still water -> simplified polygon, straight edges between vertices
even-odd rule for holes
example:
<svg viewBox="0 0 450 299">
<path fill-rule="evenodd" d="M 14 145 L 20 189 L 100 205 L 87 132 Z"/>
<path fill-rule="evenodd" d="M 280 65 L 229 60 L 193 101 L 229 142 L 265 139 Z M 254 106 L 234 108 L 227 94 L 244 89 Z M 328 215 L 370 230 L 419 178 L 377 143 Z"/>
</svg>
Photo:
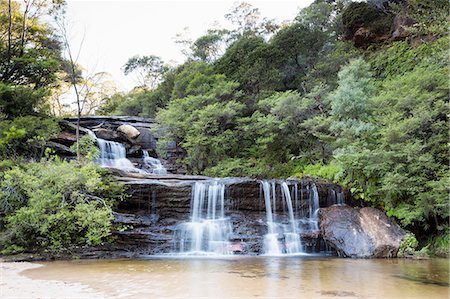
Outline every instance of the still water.
<svg viewBox="0 0 450 299">
<path fill-rule="evenodd" d="M 328 257 L 316 257 L 294 256 L 292 257 L 244 257 L 222 258 L 154 258 L 146 260 L 90 260 L 46 262 L 43 267 L 25 271 L 23 275 L 34 279 L 55 280 L 71 283 L 81 283 L 109 298 L 276 298 L 449 298 L 449 259 L 418 260 L 388 259 L 371 260 L 365 259 L 343 259 Z"/>
</svg>

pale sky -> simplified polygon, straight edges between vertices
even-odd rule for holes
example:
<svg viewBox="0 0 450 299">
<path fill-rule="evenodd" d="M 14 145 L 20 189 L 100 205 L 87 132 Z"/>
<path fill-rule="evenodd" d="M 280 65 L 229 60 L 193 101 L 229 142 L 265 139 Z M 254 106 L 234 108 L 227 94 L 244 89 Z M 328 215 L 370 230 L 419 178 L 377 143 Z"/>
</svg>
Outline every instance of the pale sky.
<svg viewBox="0 0 450 299">
<path fill-rule="evenodd" d="M 119 90 L 129 90 L 137 84 L 131 76 L 124 76 L 121 70 L 127 59 L 135 55 L 157 55 L 167 62 L 182 63 L 185 59 L 181 52 L 181 47 L 174 43 L 174 38 L 178 33 L 182 33 L 185 27 L 189 27 L 190 37 L 194 39 L 204 34 L 206 30 L 214 27 L 214 23 L 218 22 L 224 27 L 230 26 L 223 16 L 230 11 L 235 1 L 213 0 L 206 1 L 156 0 L 126 1 L 108 0 L 92 1 L 68 0 L 67 15 L 71 25 L 72 47 L 77 48 L 84 35 L 84 41 L 78 62 L 92 72 L 107 72 L 111 74 L 116 82 Z M 283 0 L 275 1 L 247 0 L 247 2 L 260 9 L 261 17 L 265 17 L 279 21 L 290 21 L 295 18 L 301 8 L 308 6 L 313 0 L 299 0 L 295 1 Z"/>
</svg>

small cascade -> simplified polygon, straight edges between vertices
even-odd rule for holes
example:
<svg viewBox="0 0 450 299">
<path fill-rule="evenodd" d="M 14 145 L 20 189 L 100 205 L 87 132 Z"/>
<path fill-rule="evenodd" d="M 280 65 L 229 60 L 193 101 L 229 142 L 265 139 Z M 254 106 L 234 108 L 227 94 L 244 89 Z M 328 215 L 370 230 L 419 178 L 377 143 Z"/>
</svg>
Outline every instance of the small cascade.
<svg viewBox="0 0 450 299">
<path fill-rule="evenodd" d="M 134 167 L 131 161 L 126 158 L 126 150 L 124 145 L 120 143 L 106 140 L 99 138 L 96 139 L 100 150 L 100 156 L 98 159 L 98 163 L 103 167 L 111 168 L 115 168 L 131 172 L 140 172 L 140 170 Z"/>
<path fill-rule="evenodd" d="M 328 204 L 331 205 L 344 205 L 345 203 L 345 194 L 343 190 L 336 191 L 335 189 L 330 189 L 329 191 L 330 197 L 328 201 Z"/>
<path fill-rule="evenodd" d="M 275 213 L 277 206 L 276 182 L 261 181 L 266 209 L 268 232 L 264 237 L 264 253 L 268 255 L 294 254 L 302 252 L 302 248 L 299 234 L 298 221 L 295 216 L 291 193 L 292 193 L 287 183 L 283 182 L 280 184 L 282 196 L 282 202 L 279 203 L 287 209 L 288 219 L 287 221 L 282 221 L 280 216 L 280 221 L 275 221 Z M 292 190 L 295 194 L 295 186 Z M 294 193 L 294 199 L 296 196 Z"/>
<path fill-rule="evenodd" d="M 231 254 L 229 241 L 232 231 L 232 226 L 229 218 L 225 218 L 225 184 L 215 181 L 208 181 L 204 182 L 196 182 L 193 187 L 192 191 L 191 208 L 191 218 L 189 222 L 183 223 L 178 227 L 175 233 L 175 250 L 180 253 L 196 255 L 215 254 L 225 255 L 226 254 Z"/>
<path fill-rule="evenodd" d="M 264 197 L 264 201 L 266 208 L 266 214 L 268 231 L 264 238 L 264 253 L 268 255 L 295 254 L 303 253 L 305 249 L 300 236 L 309 235 L 315 235 L 319 230 L 318 222 L 319 202 L 319 195 L 317 187 L 313 182 L 306 184 L 295 181 L 282 181 L 278 182 L 272 181 L 260 181 L 261 190 L 260 194 Z M 276 209 L 280 209 L 278 213 L 275 213 Z"/>
<path fill-rule="evenodd" d="M 341 205 L 345 204 L 345 195 L 343 191 L 340 191 L 336 192 L 335 190 L 336 194 L 336 204 Z"/>
<path fill-rule="evenodd" d="M 264 237 L 264 252 L 269 255 L 278 255 L 282 253 L 281 247 L 278 238 L 278 224 L 274 222 L 274 216 L 271 203 L 272 195 L 275 199 L 275 182 L 262 181 L 263 194 L 266 208 L 266 216 L 267 220 L 268 232 Z M 275 202 L 275 200 L 272 201 Z"/>
<path fill-rule="evenodd" d="M 280 185 L 282 186 L 283 196 L 285 200 L 287 206 L 289 218 L 289 224 L 288 228 L 284 230 L 285 242 L 285 249 L 287 254 L 301 253 L 301 243 L 300 238 L 297 227 L 298 225 L 296 219 L 295 220 L 291 196 L 287 183 L 284 182 Z"/>
<path fill-rule="evenodd" d="M 319 230 L 318 223 L 318 214 L 320 206 L 319 205 L 319 197 L 317 187 L 313 182 L 310 187 L 309 208 L 309 216 L 310 214 L 309 221 L 310 226 L 309 229 L 311 231 L 317 231 Z"/>
<path fill-rule="evenodd" d="M 160 160 L 149 156 L 149 155 L 148 151 L 144 150 L 143 151 L 143 159 L 144 163 L 150 170 L 152 174 L 162 175 L 166 175 L 167 173 L 166 167 L 165 169 Z"/>
</svg>

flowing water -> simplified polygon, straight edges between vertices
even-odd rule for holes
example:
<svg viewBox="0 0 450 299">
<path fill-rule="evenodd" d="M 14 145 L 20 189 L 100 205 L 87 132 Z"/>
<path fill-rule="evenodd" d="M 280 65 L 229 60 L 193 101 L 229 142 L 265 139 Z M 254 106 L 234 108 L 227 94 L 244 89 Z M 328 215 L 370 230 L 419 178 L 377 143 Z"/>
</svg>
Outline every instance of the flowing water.
<svg viewBox="0 0 450 299">
<path fill-rule="evenodd" d="M 148 152 L 149 151 L 143 150 L 143 160 L 145 165 L 149 168 L 150 168 L 151 173 L 159 175 L 166 175 L 167 173 L 166 167 L 165 169 L 160 160 L 152 157 L 151 158 Z"/>
<path fill-rule="evenodd" d="M 268 230 L 263 241 L 264 255 L 276 256 L 286 254 L 300 254 L 304 253 L 300 236 L 301 232 L 316 232 L 320 229 L 318 225 L 319 195 L 316 185 L 312 182 L 305 187 L 301 185 L 299 189 L 299 182 L 293 181 L 290 182 L 286 181 L 261 181 L 262 192 L 266 209 L 266 218 Z M 307 206 L 304 206 L 303 191 L 306 191 L 308 195 Z M 343 193 L 340 193 L 339 201 L 344 204 Z M 334 193 L 333 203 L 337 203 L 337 195 Z M 277 213 L 277 206 L 281 206 L 282 210 Z"/>
<path fill-rule="evenodd" d="M 232 253 L 230 249 L 229 238 L 232 232 L 232 226 L 229 218 L 225 217 L 225 184 L 217 179 L 213 181 L 197 182 L 193 185 L 191 204 L 191 217 L 189 222 L 182 223 L 175 232 L 174 241 L 175 252 L 192 255 L 200 255 L 215 254 L 224 255 Z"/>
<path fill-rule="evenodd" d="M 137 299 L 160 298 L 358 298 L 362 299 L 395 298 L 449 298 L 449 259 L 416 260 L 394 259 L 346 259 L 318 257 L 231 257 L 221 259 L 189 258 L 176 259 L 158 258 L 147 260 L 92 260 L 45 262 L 43 267 L 25 271 L 21 274 L 34 279 L 54 280 L 85 285 L 107 298 Z"/>
<path fill-rule="evenodd" d="M 126 158 L 126 150 L 124 145 L 120 143 L 106 140 L 100 138 L 96 138 L 96 140 L 100 150 L 100 156 L 97 162 L 103 167 L 111 168 L 115 168 L 127 171 L 134 172 L 139 172 L 139 169 L 135 168 L 132 162 Z"/>
</svg>

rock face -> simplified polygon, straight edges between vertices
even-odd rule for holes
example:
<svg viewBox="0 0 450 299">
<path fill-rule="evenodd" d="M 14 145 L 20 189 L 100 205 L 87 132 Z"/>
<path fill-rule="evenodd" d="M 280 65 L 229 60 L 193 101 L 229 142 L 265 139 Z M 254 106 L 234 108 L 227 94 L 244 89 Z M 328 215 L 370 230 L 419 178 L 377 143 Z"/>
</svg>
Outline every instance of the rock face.
<svg viewBox="0 0 450 299">
<path fill-rule="evenodd" d="M 319 217 L 321 233 L 324 240 L 336 250 L 339 256 L 346 257 L 369 258 L 396 257 L 401 241 L 406 237 L 406 232 L 397 225 L 393 220 L 389 218 L 381 211 L 374 208 L 367 207 L 363 208 L 355 208 L 345 205 L 334 205 L 329 207 L 320 209 Z"/>
<path fill-rule="evenodd" d="M 174 237 L 177 230 L 183 222 L 188 222 L 191 216 L 192 192 L 193 183 L 211 179 L 206 177 L 172 175 L 147 178 L 136 173 L 133 177 L 118 177 L 128 188 L 130 197 L 118 205 L 115 216 L 116 223 L 129 227 L 126 231 L 116 231 L 117 241 L 117 249 L 140 254 L 161 254 L 173 252 L 174 248 Z M 229 240 L 235 245 L 239 245 L 239 252 L 245 254 L 262 254 L 263 237 L 268 231 L 266 220 L 266 210 L 261 191 L 261 184 L 257 179 L 233 178 L 226 185 L 225 195 L 226 193 L 225 214 L 230 220 L 233 232 Z M 323 181 L 306 180 L 296 181 L 301 192 L 303 200 L 297 203 L 298 212 L 309 209 L 309 192 L 312 183 L 317 187 L 321 206 L 325 206 L 334 201 L 334 192 L 342 192 L 342 187 Z M 320 234 L 309 232 L 301 235 L 303 244 L 309 252 L 318 251 L 320 244 Z M 276 202 L 277 219 L 287 218 L 286 208 L 281 200 Z M 281 193 L 281 188 L 276 191 Z"/>
<path fill-rule="evenodd" d="M 165 150 L 167 154 L 164 160 L 158 156 L 157 149 L 158 140 L 167 134 L 166 130 L 157 123 L 153 119 L 149 118 L 122 116 L 83 116 L 80 120 L 80 131 L 81 135 L 89 134 L 89 130 L 95 134 L 99 138 L 124 144 L 126 151 L 126 157 L 132 161 L 138 167 L 143 168 L 144 162 L 143 158 L 144 150 L 151 157 L 160 159 L 162 163 L 169 173 L 176 174 L 184 174 L 187 172 L 176 162 L 185 156 L 185 152 L 181 149 L 175 141 L 168 142 Z M 68 118 L 59 122 L 63 132 L 51 140 L 52 144 L 48 144 L 65 158 L 70 158 L 74 156 L 74 153 L 66 151 L 64 147 L 57 145 L 60 144 L 69 147 L 76 142 L 75 134 L 77 118 Z"/>
</svg>

